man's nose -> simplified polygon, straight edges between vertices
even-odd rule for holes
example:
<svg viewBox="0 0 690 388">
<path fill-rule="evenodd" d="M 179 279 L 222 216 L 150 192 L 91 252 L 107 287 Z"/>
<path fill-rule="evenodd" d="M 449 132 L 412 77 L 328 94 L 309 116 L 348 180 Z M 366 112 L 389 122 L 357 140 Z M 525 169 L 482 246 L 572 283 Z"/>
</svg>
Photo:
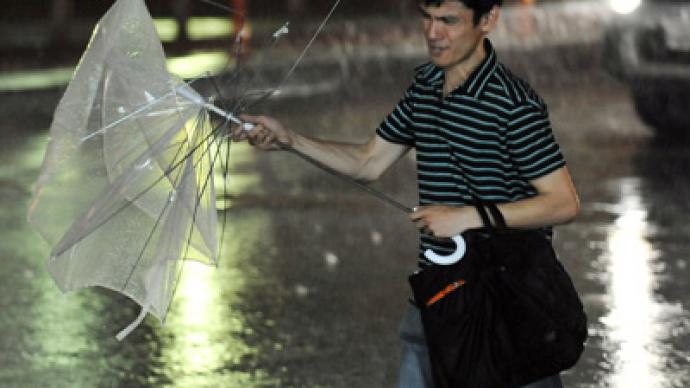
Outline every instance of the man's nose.
<svg viewBox="0 0 690 388">
<path fill-rule="evenodd" d="M 428 40 L 437 40 L 441 36 L 440 32 L 441 30 L 440 22 L 432 19 L 433 20 L 428 21 L 426 27 L 426 36 Z"/>
</svg>

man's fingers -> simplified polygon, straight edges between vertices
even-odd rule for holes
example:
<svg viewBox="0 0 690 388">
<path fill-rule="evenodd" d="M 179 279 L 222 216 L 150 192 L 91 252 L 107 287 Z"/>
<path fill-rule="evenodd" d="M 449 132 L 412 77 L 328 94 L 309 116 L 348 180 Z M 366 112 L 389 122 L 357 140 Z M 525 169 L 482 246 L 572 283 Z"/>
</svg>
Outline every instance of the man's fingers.
<svg viewBox="0 0 690 388">
<path fill-rule="evenodd" d="M 261 126 L 267 128 L 273 126 L 270 124 L 275 124 L 275 120 L 265 116 L 255 116 L 244 114 L 239 116 L 241 121 L 248 123 L 255 124 L 255 129 L 257 126 Z"/>
<path fill-rule="evenodd" d="M 272 118 L 267 116 L 254 116 L 243 114 L 239 116 L 242 121 L 255 125 L 246 133 L 246 135 L 251 144 L 256 146 L 264 150 L 277 150 L 281 149 L 281 143 L 291 145 L 291 140 L 286 130 L 279 122 Z"/>
<path fill-rule="evenodd" d="M 426 215 L 425 209 L 421 207 L 417 207 L 419 208 L 415 208 L 415 211 L 411 213 L 409 213 L 409 217 L 412 221 L 416 221 L 421 219 L 425 217 Z"/>
<path fill-rule="evenodd" d="M 248 139 L 248 131 L 244 130 L 241 125 L 233 125 L 231 129 L 232 133 L 232 139 L 235 141 L 243 141 Z"/>
<path fill-rule="evenodd" d="M 254 116 L 246 114 L 242 114 L 238 117 L 244 122 L 247 122 L 255 124 L 259 124 L 261 119 L 261 117 L 259 116 Z"/>
<path fill-rule="evenodd" d="M 429 226 L 428 215 L 424 208 L 418 207 L 412 214 L 411 212 L 409 216 L 414 225 L 419 229 L 421 233 L 434 237 L 435 235 L 433 231 Z"/>
<path fill-rule="evenodd" d="M 259 145 L 262 149 L 270 149 L 274 141 L 274 137 L 272 134 L 268 133 L 262 133 L 258 136 L 260 136 Z"/>
<path fill-rule="evenodd" d="M 414 220 L 413 221 L 414 225 L 419 229 L 425 228 L 428 227 L 429 223 L 427 219 L 423 218 L 419 218 Z"/>
</svg>

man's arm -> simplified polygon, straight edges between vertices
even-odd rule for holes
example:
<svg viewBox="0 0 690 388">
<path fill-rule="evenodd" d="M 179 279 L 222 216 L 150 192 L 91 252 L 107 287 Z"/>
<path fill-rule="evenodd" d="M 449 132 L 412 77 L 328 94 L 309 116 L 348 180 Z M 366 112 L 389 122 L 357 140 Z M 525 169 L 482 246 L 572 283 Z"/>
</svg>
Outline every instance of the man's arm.
<svg viewBox="0 0 690 388">
<path fill-rule="evenodd" d="M 516 228 L 532 228 L 550 226 L 568 223 L 576 217 L 580 208 L 578 195 L 567 167 L 562 167 L 546 175 L 529 182 L 536 188 L 538 194 L 534 197 L 511 203 L 502 204 L 498 206 L 509 226 Z"/>
<path fill-rule="evenodd" d="M 234 136 L 236 140 L 248 139 L 250 143 L 261 149 L 268 150 L 282 149 L 281 144 L 292 147 L 297 150 L 338 171 L 359 180 L 367 182 L 375 180 L 391 165 L 409 150 L 408 146 L 389 142 L 377 135 L 372 136 L 369 140 L 361 144 L 330 141 L 321 140 L 307 137 L 287 129 L 279 122 L 273 118 L 262 116 L 241 116 L 243 120 L 256 124 L 252 130 L 245 132 L 241 129 L 235 131 Z"/>
<path fill-rule="evenodd" d="M 572 221 L 579 212 L 579 199 L 567 167 L 563 167 L 529 182 L 537 189 L 537 196 L 515 202 L 500 204 L 498 207 L 505 219 L 508 226 L 515 228 L 533 228 L 557 225 Z M 482 222 L 474 207 L 440 206 L 425 206 L 409 216 L 418 228 L 427 230 L 437 237 L 450 237 L 467 230 L 483 226 Z"/>
</svg>

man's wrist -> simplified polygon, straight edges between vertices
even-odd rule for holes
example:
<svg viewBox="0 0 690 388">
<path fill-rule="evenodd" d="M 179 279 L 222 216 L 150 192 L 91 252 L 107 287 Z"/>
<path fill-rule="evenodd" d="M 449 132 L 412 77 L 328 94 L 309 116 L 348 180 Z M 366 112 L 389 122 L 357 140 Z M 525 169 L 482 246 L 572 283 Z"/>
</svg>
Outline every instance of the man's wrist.
<svg viewBox="0 0 690 388">
<path fill-rule="evenodd" d="M 484 222 L 479 210 L 477 206 L 471 205 L 466 206 L 468 211 L 469 217 L 466 221 L 468 225 L 468 229 L 479 229 L 487 226 Z"/>
</svg>

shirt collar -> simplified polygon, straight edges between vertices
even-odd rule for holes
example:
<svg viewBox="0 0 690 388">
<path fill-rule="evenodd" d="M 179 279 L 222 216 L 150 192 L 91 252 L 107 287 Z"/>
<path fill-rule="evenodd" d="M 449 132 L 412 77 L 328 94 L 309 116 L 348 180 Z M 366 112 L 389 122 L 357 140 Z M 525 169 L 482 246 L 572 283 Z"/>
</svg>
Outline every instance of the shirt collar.
<svg viewBox="0 0 690 388">
<path fill-rule="evenodd" d="M 480 96 L 485 86 L 497 67 L 498 63 L 494 49 L 488 38 L 484 39 L 484 45 L 487 55 L 477 68 L 474 70 L 461 86 L 452 93 L 456 93 L 459 90 L 475 98 Z M 421 70 L 420 75 L 422 80 L 427 84 L 438 87 L 443 85 L 444 79 L 444 73 L 443 69 L 430 63 L 430 66 L 424 66 Z"/>
</svg>

